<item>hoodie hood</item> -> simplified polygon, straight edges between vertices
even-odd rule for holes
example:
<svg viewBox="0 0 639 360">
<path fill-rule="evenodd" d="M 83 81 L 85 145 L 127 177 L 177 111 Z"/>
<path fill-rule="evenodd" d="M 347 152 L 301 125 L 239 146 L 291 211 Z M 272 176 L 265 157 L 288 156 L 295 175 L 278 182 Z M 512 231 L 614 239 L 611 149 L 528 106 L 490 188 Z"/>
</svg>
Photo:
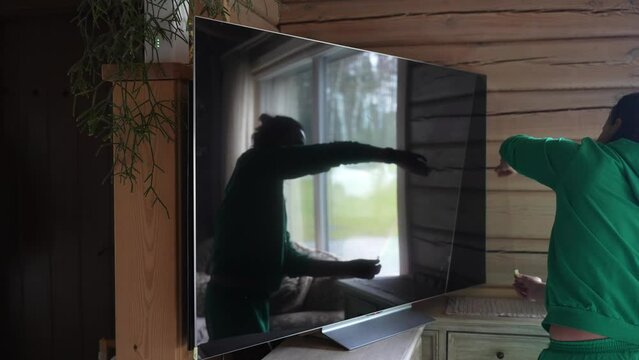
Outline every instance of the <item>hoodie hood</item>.
<svg viewBox="0 0 639 360">
<path fill-rule="evenodd" d="M 639 143 L 624 138 L 609 143 L 606 145 L 616 152 L 625 169 L 625 174 L 634 194 L 635 198 L 639 201 Z"/>
</svg>

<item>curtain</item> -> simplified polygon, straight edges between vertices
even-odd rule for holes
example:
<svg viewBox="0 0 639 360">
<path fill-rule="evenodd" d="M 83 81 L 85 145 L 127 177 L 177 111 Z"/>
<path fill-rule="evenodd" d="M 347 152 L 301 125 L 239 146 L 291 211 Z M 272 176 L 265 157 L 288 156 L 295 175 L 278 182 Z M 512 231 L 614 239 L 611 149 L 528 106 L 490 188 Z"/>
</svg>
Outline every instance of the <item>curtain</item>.
<svg viewBox="0 0 639 360">
<path fill-rule="evenodd" d="M 310 135 L 311 118 L 312 96 L 310 85 L 310 81 L 312 74 L 310 66 L 297 71 L 286 72 L 268 79 L 261 84 L 260 93 L 260 111 L 272 115 L 282 115 L 291 117 L 302 123 L 307 131 L 307 136 Z M 315 248 L 314 225 L 314 216 L 312 198 L 307 194 L 312 194 L 313 180 L 311 176 L 298 179 L 284 181 L 284 194 L 286 201 L 286 207 L 288 219 L 288 229 L 292 240 L 311 248 Z M 307 138 L 307 142 L 311 142 L 311 139 Z"/>
<path fill-rule="evenodd" d="M 226 126 L 224 127 L 226 143 L 225 162 L 225 169 L 224 178 L 227 183 L 235 166 L 236 162 L 240 155 L 251 147 L 251 138 L 255 125 L 256 112 L 255 109 L 255 88 L 254 81 L 251 71 L 249 62 L 246 56 L 240 56 L 238 53 L 237 56 L 230 56 L 223 60 L 223 117 Z"/>
</svg>

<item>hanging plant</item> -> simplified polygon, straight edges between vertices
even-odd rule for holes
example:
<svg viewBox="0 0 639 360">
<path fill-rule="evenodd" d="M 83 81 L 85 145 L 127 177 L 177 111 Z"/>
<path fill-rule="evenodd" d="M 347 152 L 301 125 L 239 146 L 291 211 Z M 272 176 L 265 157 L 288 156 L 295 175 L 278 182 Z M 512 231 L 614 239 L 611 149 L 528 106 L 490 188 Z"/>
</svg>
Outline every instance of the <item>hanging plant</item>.
<svg viewBox="0 0 639 360">
<path fill-rule="evenodd" d="M 74 115 L 80 130 L 103 141 L 102 148 L 113 148 L 113 165 L 109 175 L 131 185 L 131 191 L 135 184 L 143 186 L 145 196 L 151 196 L 154 205 L 158 203 L 168 212 L 154 185 L 157 172 L 163 172 L 154 156 L 152 139 L 159 135 L 172 142 L 176 125 L 174 119 L 175 104 L 170 101 L 160 101 L 154 97 L 149 80 L 149 72 L 152 65 L 160 61 L 157 45 L 162 42 L 172 45 L 177 42 L 189 43 L 192 22 L 196 1 L 201 9 L 198 14 L 214 18 L 227 18 L 230 11 L 239 12 L 242 8 L 251 9 L 252 0 L 81 0 L 74 21 L 79 29 L 84 46 L 82 57 L 73 65 L 69 72 L 72 92 L 74 96 Z M 101 72 L 102 64 L 113 64 L 115 68 L 112 81 L 103 80 Z M 150 164 L 143 169 L 143 158 L 141 154 L 143 147 L 150 150 Z M 135 74 L 135 81 L 122 82 L 131 74 Z M 116 106 L 113 101 L 115 91 L 120 100 Z M 138 96 L 142 93 L 149 96 Z"/>
</svg>

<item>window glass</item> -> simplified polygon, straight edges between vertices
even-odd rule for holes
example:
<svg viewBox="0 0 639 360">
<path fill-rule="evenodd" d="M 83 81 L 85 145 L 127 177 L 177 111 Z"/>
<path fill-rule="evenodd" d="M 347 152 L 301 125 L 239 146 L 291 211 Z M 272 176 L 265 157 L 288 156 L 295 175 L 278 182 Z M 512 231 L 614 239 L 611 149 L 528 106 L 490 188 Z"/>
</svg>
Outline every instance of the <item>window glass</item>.
<svg viewBox="0 0 639 360">
<path fill-rule="evenodd" d="M 381 163 L 364 163 L 334 168 L 328 174 L 328 219 L 329 229 L 328 250 L 343 259 L 372 258 L 379 256 L 382 263 L 382 275 L 399 275 L 399 260 L 397 206 L 397 175 L 395 166 Z M 357 54 L 328 61 L 326 67 L 326 102 L 325 107 L 327 136 L 326 141 L 355 141 L 382 147 L 396 147 L 397 69 L 396 59 L 371 53 L 357 53 Z"/>
</svg>

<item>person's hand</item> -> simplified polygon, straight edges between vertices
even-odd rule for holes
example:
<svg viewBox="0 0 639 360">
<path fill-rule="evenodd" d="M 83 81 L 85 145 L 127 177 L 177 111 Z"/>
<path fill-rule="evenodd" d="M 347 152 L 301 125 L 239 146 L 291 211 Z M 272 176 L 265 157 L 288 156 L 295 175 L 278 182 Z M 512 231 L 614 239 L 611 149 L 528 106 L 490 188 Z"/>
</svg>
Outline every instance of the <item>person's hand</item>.
<svg viewBox="0 0 639 360">
<path fill-rule="evenodd" d="M 380 272 L 381 266 L 378 259 L 375 260 L 359 259 L 349 261 L 350 275 L 354 277 L 367 279 L 371 279 Z"/>
<path fill-rule="evenodd" d="M 430 172 L 432 170 L 428 167 L 427 160 L 424 156 L 412 152 L 401 150 L 397 150 L 396 156 L 397 156 L 396 164 L 406 170 L 418 175 L 427 176 Z"/>
<path fill-rule="evenodd" d="M 495 169 L 495 171 L 499 177 L 503 177 L 512 175 L 517 173 L 509 164 L 502 159 L 500 163 Z"/>
<path fill-rule="evenodd" d="M 523 274 L 515 274 L 514 279 L 513 286 L 518 295 L 524 299 L 534 302 L 544 302 L 545 298 L 545 291 L 546 285 L 541 278 L 534 276 Z"/>
</svg>

